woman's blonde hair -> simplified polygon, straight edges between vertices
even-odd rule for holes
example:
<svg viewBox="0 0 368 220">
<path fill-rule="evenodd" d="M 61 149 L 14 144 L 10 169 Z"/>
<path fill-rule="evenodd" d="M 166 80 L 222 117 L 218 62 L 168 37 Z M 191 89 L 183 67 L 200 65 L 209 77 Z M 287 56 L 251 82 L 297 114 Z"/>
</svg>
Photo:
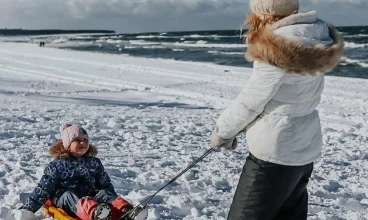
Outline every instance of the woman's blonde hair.
<svg viewBox="0 0 368 220">
<path fill-rule="evenodd" d="M 256 39 L 258 34 L 262 32 L 265 28 L 282 19 L 286 17 L 286 16 L 266 15 L 255 14 L 251 14 L 251 15 L 247 17 L 247 19 L 242 28 L 243 29 L 247 29 L 245 28 L 249 27 L 247 34 L 247 40 L 246 38 L 247 43 L 251 43 L 255 41 L 253 40 Z"/>
</svg>

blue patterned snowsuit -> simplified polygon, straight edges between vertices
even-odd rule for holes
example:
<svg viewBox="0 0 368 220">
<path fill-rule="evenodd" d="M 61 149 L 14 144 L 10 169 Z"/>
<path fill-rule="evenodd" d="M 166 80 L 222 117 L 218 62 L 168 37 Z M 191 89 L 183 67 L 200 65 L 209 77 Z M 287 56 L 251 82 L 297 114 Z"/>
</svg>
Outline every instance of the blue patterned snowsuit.
<svg viewBox="0 0 368 220">
<path fill-rule="evenodd" d="M 80 195 L 93 197 L 101 190 L 105 190 L 115 195 L 116 195 L 114 188 L 108 175 L 105 171 L 100 159 L 94 157 L 84 156 L 79 158 L 73 157 L 66 160 L 62 159 L 55 159 L 47 165 L 44 171 L 44 174 L 33 192 L 29 197 L 21 208 L 26 209 L 32 212 L 36 212 L 49 198 L 55 204 L 64 193 L 68 191 L 70 192 L 74 192 Z"/>
</svg>

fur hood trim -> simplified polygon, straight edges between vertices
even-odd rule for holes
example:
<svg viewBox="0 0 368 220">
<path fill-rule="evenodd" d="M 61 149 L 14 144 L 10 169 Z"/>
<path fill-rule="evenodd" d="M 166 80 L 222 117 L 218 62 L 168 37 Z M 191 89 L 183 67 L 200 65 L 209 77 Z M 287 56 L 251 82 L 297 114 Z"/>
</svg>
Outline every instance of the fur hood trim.
<svg viewBox="0 0 368 220">
<path fill-rule="evenodd" d="M 248 48 L 245 56 L 248 61 L 251 62 L 257 61 L 266 63 L 283 69 L 290 73 L 295 73 L 303 75 L 314 75 L 317 73 L 326 73 L 330 71 L 339 64 L 344 52 L 344 39 L 332 25 L 329 25 L 329 33 L 334 42 L 331 46 L 317 45 L 314 47 L 307 47 L 296 41 L 275 34 L 272 29 L 266 29 L 258 34 L 253 43 L 248 43 Z"/>
<path fill-rule="evenodd" d="M 60 139 L 57 143 L 50 148 L 49 152 L 52 157 L 56 159 L 68 159 L 72 156 L 69 151 L 65 149 L 61 140 Z M 89 149 L 85 155 L 86 156 L 92 157 L 96 157 L 98 153 L 97 148 L 90 144 L 89 147 Z"/>
</svg>

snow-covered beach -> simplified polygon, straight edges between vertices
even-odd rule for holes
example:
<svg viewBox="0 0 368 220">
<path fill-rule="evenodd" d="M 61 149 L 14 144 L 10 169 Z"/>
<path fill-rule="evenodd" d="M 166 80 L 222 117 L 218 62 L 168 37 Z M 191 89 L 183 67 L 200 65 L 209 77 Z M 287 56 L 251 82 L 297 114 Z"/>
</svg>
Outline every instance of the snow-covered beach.
<svg viewBox="0 0 368 220">
<path fill-rule="evenodd" d="M 44 166 L 51 160 L 47 150 L 59 137 L 59 125 L 66 122 L 80 123 L 88 130 L 92 140 L 99 150 L 99 154 L 119 194 L 136 204 L 144 198 L 152 194 L 209 148 L 209 137 L 217 117 L 246 84 L 251 69 L 210 64 L 130 57 L 131 56 L 72 51 L 49 48 L 41 48 L 33 44 L 11 43 L 0 43 L 0 209 L 0 219 L 8 219 L 8 210 L 15 209 L 20 202 L 21 193 L 31 192 L 42 175 Z M 318 110 L 321 116 L 324 138 L 323 157 L 316 163 L 309 188 L 309 219 L 368 219 L 368 95 L 367 80 L 328 76 L 326 80 L 325 90 Z M 216 152 L 211 154 L 195 167 L 155 197 L 150 206 L 148 219 L 225 219 L 248 151 L 243 136 L 238 149 L 229 153 Z M 41 209 L 37 214 L 37 219 L 47 219 Z"/>
</svg>

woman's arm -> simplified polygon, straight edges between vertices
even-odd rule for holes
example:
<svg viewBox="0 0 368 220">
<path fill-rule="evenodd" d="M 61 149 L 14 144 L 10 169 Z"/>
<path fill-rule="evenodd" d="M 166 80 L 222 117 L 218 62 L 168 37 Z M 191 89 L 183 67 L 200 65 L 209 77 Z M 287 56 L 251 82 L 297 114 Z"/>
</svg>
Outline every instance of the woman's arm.
<svg viewBox="0 0 368 220">
<path fill-rule="evenodd" d="M 215 132 L 221 139 L 232 139 L 251 122 L 256 119 L 257 116 L 262 113 L 267 103 L 271 100 L 278 90 L 281 85 L 283 80 L 284 72 L 278 68 L 264 63 L 254 62 L 253 71 L 247 85 L 240 93 L 230 106 L 223 112 L 217 121 Z"/>
</svg>

